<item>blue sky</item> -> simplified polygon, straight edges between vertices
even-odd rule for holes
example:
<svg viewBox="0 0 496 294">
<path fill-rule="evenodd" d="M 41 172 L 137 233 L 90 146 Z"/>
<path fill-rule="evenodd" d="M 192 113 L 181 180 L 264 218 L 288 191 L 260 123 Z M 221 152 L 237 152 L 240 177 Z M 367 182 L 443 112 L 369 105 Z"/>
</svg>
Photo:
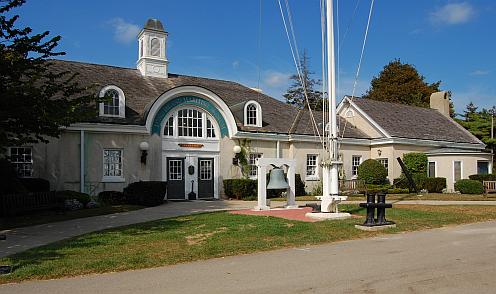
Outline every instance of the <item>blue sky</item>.
<svg viewBox="0 0 496 294">
<path fill-rule="evenodd" d="M 280 14 L 277 0 L 262 0 L 262 26 L 259 35 L 260 9 L 260 0 L 246 0 L 242 1 L 224 0 L 160 1 L 148 0 L 144 6 L 138 1 L 95 1 L 29 0 L 26 4 L 14 12 L 21 14 L 20 24 L 31 26 L 35 32 L 46 30 L 64 37 L 58 49 L 68 52 L 64 59 L 128 67 L 135 67 L 138 51 L 136 36 L 148 17 L 160 18 L 169 34 L 167 55 L 170 62 L 170 72 L 182 74 L 233 80 L 251 87 L 260 87 L 265 93 L 280 99 L 290 83 L 288 78 L 295 70 Z M 431 82 L 442 80 L 442 90 L 451 90 L 457 112 L 462 112 L 468 102 L 472 101 L 481 108 L 496 105 L 496 60 L 494 56 L 496 21 L 496 2 L 491 0 L 465 1 L 435 0 L 376 0 L 364 59 L 356 94 L 363 94 L 369 86 L 371 78 L 379 73 L 383 66 L 396 57 L 413 65 Z M 358 61 L 369 8 L 371 0 L 340 0 L 339 21 L 342 42 L 339 75 L 339 95 L 351 93 L 353 80 Z M 311 62 L 311 67 L 318 77 L 321 73 L 320 9 L 318 0 L 289 0 L 299 49 L 307 49 Z M 359 5 L 356 15 L 352 17 L 357 1 Z M 348 26 L 348 33 L 343 40 L 344 32 Z M 257 44 L 260 36 L 260 50 Z"/>
</svg>

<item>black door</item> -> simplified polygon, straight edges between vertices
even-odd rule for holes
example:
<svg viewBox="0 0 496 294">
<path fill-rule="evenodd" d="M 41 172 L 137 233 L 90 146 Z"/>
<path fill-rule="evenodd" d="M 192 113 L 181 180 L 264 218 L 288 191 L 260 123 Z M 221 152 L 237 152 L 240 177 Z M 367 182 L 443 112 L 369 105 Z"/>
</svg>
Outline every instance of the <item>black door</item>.
<svg viewBox="0 0 496 294">
<path fill-rule="evenodd" d="M 185 199 L 185 189 L 184 168 L 184 158 L 180 158 L 168 157 L 167 160 L 167 199 Z"/>
<path fill-rule="evenodd" d="M 198 158 L 198 198 L 214 198 L 214 158 Z"/>
</svg>

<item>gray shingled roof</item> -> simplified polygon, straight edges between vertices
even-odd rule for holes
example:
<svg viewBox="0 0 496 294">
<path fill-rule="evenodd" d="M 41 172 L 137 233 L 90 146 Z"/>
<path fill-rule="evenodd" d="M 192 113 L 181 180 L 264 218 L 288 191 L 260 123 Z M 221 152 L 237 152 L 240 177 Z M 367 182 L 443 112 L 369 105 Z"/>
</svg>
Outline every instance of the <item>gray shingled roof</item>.
<svg viewBox="0 0 496 294">
<path fill-rule="evenodd" d="M 53 69 L 57 71 L 68 71 L 80 74 L 76 77 L 82 84 L 91 85 L 96 85 L 96 94 L 103 87 L 107 85 L 115 85 L 122 89 L 126 98 L 126 118 L 115 118 L 101 117 L 95 118 L 94 122 L 101 122 L 123 124 L 133 124 L 144 125 L 144 113 L 148 106 L 164 92 L 179 86 L 197 86 L 205 88 L 215 93 L 230 107 L 251 100 L 257 100 L 263 109 L 263 123 L 261 128 L 245 127 L 241 118 L 237 114 L 235 117 L 238 129 L 245 131 L 260 132 L 287 133 L 298 112 L 296 108 L 266 95 L 234 82 L 174 74 L 170 74 L 168 79 L 149 77 L 143 77 L 137 69 L 126 68 L 69 61 L 53 60 Z"/>
<path fill-rule="evenodd" d="M 405 105 L 360 98 L 356 98 L 352 100 L 357 106 L 365 112 L 388 133 L 394 137 L 446 141 L 464 143 L 481 144 L 481 141 L 467 131 L 453 120 L 444 116 L 438 110 Z"/>
</svg>

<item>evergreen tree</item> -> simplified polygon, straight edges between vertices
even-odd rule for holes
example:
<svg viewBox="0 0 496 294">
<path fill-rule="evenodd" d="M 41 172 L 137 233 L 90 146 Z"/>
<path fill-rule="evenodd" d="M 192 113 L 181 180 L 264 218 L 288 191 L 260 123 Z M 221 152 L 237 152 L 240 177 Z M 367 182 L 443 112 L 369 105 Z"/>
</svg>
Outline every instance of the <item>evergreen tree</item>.
<svg viewBox="0 0 496 294">
<path fill-rule="evenodd" d="M 477 108 L 473 103 L 474 102 L 470 102 L 466 107 L 466 110 L 464 112 L 465 121 L 470 121 L 471 117 L 472 116 L 477 113 L 478 106 Z"/>
<path fill-rule="evenodd" d="M 477 107 L 471 102 L 467 107 L 463 119 L 456 119 L 456 121 L 487 145 L 488 148 L 496 151 L 496 139 L 491 139 L 491 118 L 493 114 L 496 114 L 496 106 L 489 110 L 485 109 L 477 113 Z"/>
<path fill-rule="evenodd" d="M 385 66 L 378 76 L 373 78 L 371 82 L 371 86 L 363 98 L 396 103 L 425 107 L 430 107 L 430 95 L 435 92 L 439 91 L 440 81 L 430 84 L 425 81 L 425 77 L 419 74 L 415 67 L 410 64 L 402 63 L 399 59 L 395 59 Z"/>
<path fill-rule="evenodd" d="M 68 126 L 72 123 L 80 121 L 96 114 L 94 91 L 80 85 L 74 80 L 75 75 L 65 72 L 56 72 L 52 70 L 49 58 L 66 54 L 54 51 L 60 40 L 60 35 L 49 39 L 49 31 L 35 34 L 30 27 L 20 28 L 15 25 L 20 15 L 8 16 L 12 10 L 24 4 L 26 0 L 0 0 L 0 148 L 0 155 L 6 146 L 16 146 L 30 143 L 47 142 L 48 137 L 59 137 L 62 126 Z"/>
<path fill-rule="evenodd" d="M 320 82 L 322 81 L 311 78 L 314 73 L 310 71 L 309 66 L 309 58 L 305 50 L 300 61 L 299 68 L 301 73 L 302 83 L 298 74 L 293 74 L 290 78 L 293 82 L 291 86 L 283 96 L 286 100 L 287 103 L 295 106 L 301 109 L 307 107 L 307 104 L 305 96 L 305 89 L 307 94 L 309 104 L 312 109 L 320 110 L 322 107 L 322 93 L 314 88 L 322 83 Z"/>
</svg>

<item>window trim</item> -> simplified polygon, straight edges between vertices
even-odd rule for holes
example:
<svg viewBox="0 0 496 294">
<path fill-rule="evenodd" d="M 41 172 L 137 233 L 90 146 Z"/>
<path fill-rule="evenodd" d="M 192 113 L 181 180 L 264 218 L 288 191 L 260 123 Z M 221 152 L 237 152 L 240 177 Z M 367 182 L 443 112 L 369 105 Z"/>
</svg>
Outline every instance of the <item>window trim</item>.
<svg viewBox="0 0 496 294">
<path fill-rule="evenodd" d="M 461 160 L 453 160 L 452 165 L 452 169 L 453 183 L 455 183 L 457 182 L 455 178 L 455 162 L 460 162 L 460 180 L 463 179 L 464 179 L 463 174 L 463 161 Z"/>
<path fill-rule="evenodd" d="M 176 108 L 170 111 L 168 115 L 163 121 L 161 128 L 161 137 L 165 139 L 191 140 L 200 140 L 215 141 L 219 141 L 220 130 L 216 119 L 207 111 L 201 108 L 188 105 Z M 178 127 L 178 115 L 179 111 L 184 110 L 188 110 L 190 109 L 195 110 L 201 112 L 202 124 L 202 137 L 179 136 Z M 165 126 L 171 117 L 173 118 L 173 134 L 172 136 L 164 134 L 165 130 Z M 210 121 L 214 130 L 215 137 L 207 137 L 207 119 Z"/>
<path fill-rule="evenodd" d="M 479 163 L 487 163 L 487 174 L 490 174 L 491 173 L 490 169 L 491 165 L 491 162 L 488 160 L 477 160 L 476 164 L 477 174 L 479 174 Z"/>
<path fill-rule="evenodd" d="M 263 118 L 262 113 L 262 109 L 259 103 L 258 102 L 254 100 L 251 100 L 245 103 L 243 112 L 244 114 L 244 126 L 261 127 L 262 127 L 262 122 Z M 255 105 L 256 113 L 256 124 L 249 124 L 248 121 L 248 106 L 250 106 L 251 105 Z"/>
<path fill-rule="evenodd" d="M 250 179 L 257 179 L 258 177 L 258 169 L 256 165 L 255 164 L 251 164 L 250 161 L 251 158 L 249 157 L 253 154 L 256 154 L 260 156 L 258 157 L 256 157 L 255 160 L 259 158 L 263 158 L 263 153 L 259 152 L 252 152 L 248 153 L 248 164 L 250 167 L 249 173 L 248 175 Z M 251 172 L 253 167 L 255 167 L 255 175 L 252 175 Z"/>
<path fill-rule="evenodd" d="M 11 164 L 15 166 L 17 164 L 13 162 L 11 157 L 12 155 L 12 149 L 15 148 L 29 148 L 31 151 L 31 175 L 29 176 L 20 176 L 18 173 L 17 169 L 16 168 L 16 173 L 18 177 L 23 178 L 33 178 L 34 176 L 34 165 L 33 146 L 10 146 L 12 147 L 8 147 L 8 160 Z"/>
<path fill-rule="evenodd" d="M 305 173 L 305 180 L 314 181 L 319 180 L 319 155 L 317 154 L 307 154 L 305 168 L 306 166 Z M 309 168 L 308 162 L 309 156 L 315 156 L 315 174 L 313 175 L 308 175 L 308 166 Z"/>
<path fill-rule="evenodd" d="M 99 103 L 99 116 L 104 117 L 118 117 L 125 118 L 125 96 L 123 90 L 118 87 L 114 85 L 107 85 L 100 90 L 99 96 L 100 98 L 104 97 L 106 92 L 110 90 L 116 90 L 119 95 L 119 114 L 117 115 L 104 114 L 104 102 Z"/>
<path fill-rule="evenodd" d="M 353 179 L 357 178 L 358 174 L 358 169 L 359 165 L 363 162 L 362 160 L 363 156 L 361 155 L 352 155 L 351 162 L 351 174 Z M 357 167 L 357 171 L 355 176 L 353 173 L 353 167 L 354 167 L 353 163 L 353 159 L 354 157 L 358 157 L 359 159 L 359 164 L 355 167 Z"/>
<path fill-rule="evenodd" d="M 125 182 L 124 173 L 124 149 L 122 148 L 102 148 L 102 182 L 109 183 L 120 183 Z M 117 150 L 121 151 L 121 176 L 105 176 L 105 151 L 107 150 Z"/>
<path fill-rule="evenodd" d="M 438 166 L 437 161 L 428 161 L 428 166 L 427 171 L 428 175 L 426 176 L 434 178 L 437 177 L 438 173 Z M 430 163 L 434 163 L 434 174 L 435 172 L 434 176 L 431 176 L 430 173 L 429 165 Z"/>
</svg>

